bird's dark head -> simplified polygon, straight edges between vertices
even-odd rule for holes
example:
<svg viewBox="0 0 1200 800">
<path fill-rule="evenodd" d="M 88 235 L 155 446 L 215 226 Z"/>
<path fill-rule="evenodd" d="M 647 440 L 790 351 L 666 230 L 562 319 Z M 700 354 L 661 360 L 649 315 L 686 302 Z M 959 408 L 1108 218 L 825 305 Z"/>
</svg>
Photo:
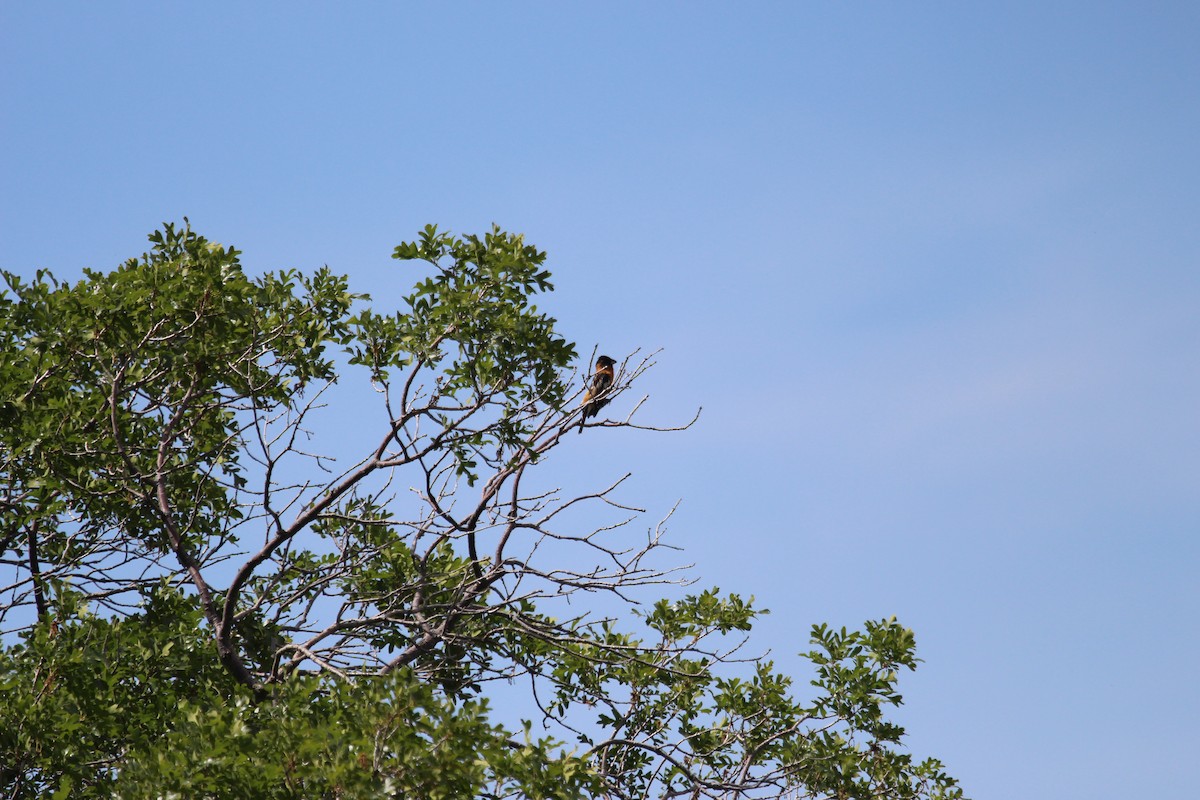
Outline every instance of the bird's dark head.
<svg viewBox="0 0 1200 800">
<path fill-rule="evenodd" d="M 597 368 L 606 368 L 614 366 L 616 364 L 615 360 L 605 355 L 602 355 L 597 358 L 596 363 Z"/>
</svg>

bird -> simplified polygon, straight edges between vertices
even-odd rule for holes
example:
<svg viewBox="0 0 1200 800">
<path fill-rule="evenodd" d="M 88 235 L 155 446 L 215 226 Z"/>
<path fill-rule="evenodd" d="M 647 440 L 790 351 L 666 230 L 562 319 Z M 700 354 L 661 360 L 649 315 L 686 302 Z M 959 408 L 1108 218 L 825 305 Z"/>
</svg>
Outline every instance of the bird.
<svg viewBox="0 0 1200 800">
<path fill-rule="evenodd" d="M 595 369 L 585 394 L 579 430 L 580 434 L 587 419 L 596 416 L 602 407 L 608 404 L 609 399 L 602 396 L 612 387 L 614 380 L 614 367 L 616 362 L 608 356 L 602 355 L 596 359 Z"/>
</svg>

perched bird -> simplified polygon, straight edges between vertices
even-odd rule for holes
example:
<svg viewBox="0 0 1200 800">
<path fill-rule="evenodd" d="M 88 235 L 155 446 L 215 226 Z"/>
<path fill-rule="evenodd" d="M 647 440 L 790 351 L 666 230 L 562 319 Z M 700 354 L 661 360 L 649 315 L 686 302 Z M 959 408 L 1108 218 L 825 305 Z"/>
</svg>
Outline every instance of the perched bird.
<svg viewBox="0 0 1200 800">
<path fill-rule="evenodd" d="M 585 394 L 579 432 L 583 430 L 584 424 L 589 417 L 595 417 L 601 409 L 608 404 L 609 399 L 603 396 L 611 387 L 614 381 L 614 367 L 616 362 L 610 357 L 602 355 L 597 358 L 594 372 Z"/>
</svg>

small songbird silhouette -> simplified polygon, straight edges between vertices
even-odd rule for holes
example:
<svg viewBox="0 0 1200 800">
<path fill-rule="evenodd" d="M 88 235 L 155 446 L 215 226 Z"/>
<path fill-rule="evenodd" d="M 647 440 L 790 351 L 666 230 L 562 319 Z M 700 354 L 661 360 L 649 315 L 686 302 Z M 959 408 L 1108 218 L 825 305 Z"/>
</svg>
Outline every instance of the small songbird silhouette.
<svg viewBox="0 0 1200 800">
<path fill-rule="evenodd" d="M 588 417 L 595 417 L 598 413 L 610 400 L 603 395 L 612 387 L 614 380 L 614 367 L 616 362 L 610 357 L 602 355 L 597 358 L 594 372 L 586 390 L 579 429 L 580 434 Z"/>
</svg>

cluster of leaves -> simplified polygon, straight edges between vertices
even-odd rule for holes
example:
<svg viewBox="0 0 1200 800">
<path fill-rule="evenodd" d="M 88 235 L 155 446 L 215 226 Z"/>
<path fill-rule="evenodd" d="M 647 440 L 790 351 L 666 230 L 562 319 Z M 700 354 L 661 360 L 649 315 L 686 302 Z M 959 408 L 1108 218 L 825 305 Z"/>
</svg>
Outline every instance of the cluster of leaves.
<svg viewBox="0 0 1200 800">
<path fill-rule="evenodd" d="M 900 701 L 895 682 L 916 664 L 912 634 L 893 620 L 869 623 L 861 633 L 814 628 L 812 697 L 802 698 L 770 662 L 735 655 L 760 612 L 739 596 L 707 592 L 662 602 L 619 621 L 589 617 L 584 599 L 597 592 L 624 599 L 637 589 L 676 581 L 645 564 L 660 545 L 656 528 L 643 544 L 630 544 L 628 521 L 638 516 L 615 498 L 623 479 L 592 494 L 565 497 L 545 487 L 547 455 L 579 424 L 570 371 L 577 354 L 532 298 L 551 289 L 543 253 L 497 228 L 483 236 L 456 237 L 429 227 L 393 254 L 427 270 L 399 310 L 378 313 L 327 268 L 306 276 L 294 271 L 249 278 L 236 253 L 184 227 L 151 234 L 152 250 L 109 273 L 89 271 L 75 286 L 5 274 L 8 291 L 0 294 L 0 795 L 11 797 L 961 797 L 936 760 L 914 763 L 884 710 Z M 375 439 L 335 470 L 326 455 L 307 451 L 325 390 L 347 374 L 365 375 L 385 411 Z M 529 688 L 521 718 L 502 725 L 488 702 L 491 687 L 512 684 Z M 634 515 L 581 529 L 566 512 L 591 505 Z M 625 392 L 651 363 L 625 364 L 609 397 Z M 601 427 L 645 428 L 630 419 L 592 422 Z"/>
<path fill-rule="evenodd" d="M 436 273 L 419 281 L 404 301 L 407 308 L 385 316 L 366 309 L 351 319 L 356 335 L 349 348 L 351 364 L 368 365 L 375 381 L 386 382 L 393 371 L 416 365 L 437 368 L 439 396 L 456 404 L 458 409 L 438 409 L 432 416 L 443 431 L 455 431 L 457 435 L 440 437 L 438 444 L 454 453 L 457 473 L 473 484 L 478 477 L 478 461 L 472 454 L 488 448 L 515 448 L 528 454 L 532 431 L 522 411 L 540 403 L 559 409 L 568 390 L 559 373 L 576 357 L 575 346 L 554 332 L 555 319 L 539 311 L 531 301 L 534 294 L 551 291 L 550 272 L 543 267 L 547 254 L 524 243 L 523 237 L 494 229 L 485 235 L 457 237 L 429 225 L 420 233 L 418 240 L 397 245 L 392 258 L 427 262 Z M 488 408 L 488 398 L 500 398 L 502 408 L 497 415 L 480 414 L 487 423 L 466 429 L 452 411 L 468 407 L 473 414 Z"/>
<path fill-rule="evenodd" d="M 369 798 L 384 796 L 450 798 L 507 795 L 517 786 L 525 797 L 578 798 L 596 783 L 580 759 L 557 757 L 549 739 L 513 745 L 508 734 L 488 721 L 486 700 L 451 703 L 409 671 L 347 683 L 304 674 L 274 688 L 265 699 L 242 687 L 212 656 L 211 640 L 196 601 L 163 584 L 146 598 L 141 611 L 121 619 L 99 619 L 79 607 L 63 621 L 34 626 L 19 645 L 0 651 L 0 683 L 7 725 L 0 729 L 0 782 L 9 797 L 142 797 Z"/>
</svg>

